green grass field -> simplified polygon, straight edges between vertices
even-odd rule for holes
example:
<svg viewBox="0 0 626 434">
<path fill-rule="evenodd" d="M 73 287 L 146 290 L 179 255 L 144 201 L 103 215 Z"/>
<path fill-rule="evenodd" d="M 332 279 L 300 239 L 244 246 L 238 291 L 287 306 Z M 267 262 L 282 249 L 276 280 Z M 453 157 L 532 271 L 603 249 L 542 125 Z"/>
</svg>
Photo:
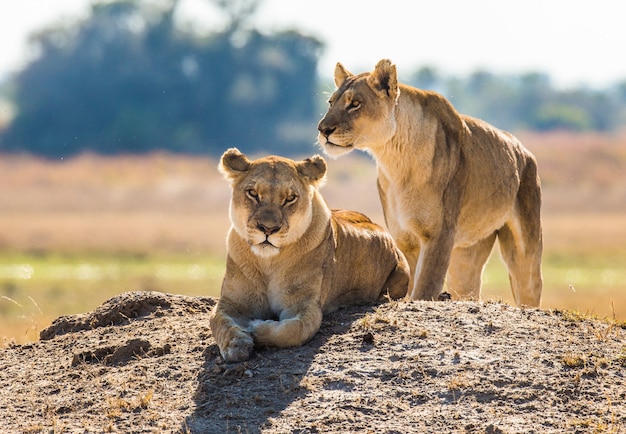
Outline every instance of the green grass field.
<svg viewBox="0 0 626 434">
<path fill-rule="evenodd" d="M 37 340 L 39 331 L 49 325 L 52 320 L 58 316 L 85 312 L 93 309 L 109 298 L 126 291 L 159 291 L 190 295 L 218 295 L 225 264 L 224 258 L 218 258 L 207 255 L 117 255 L 93 254 L 81 255 L 41 254 L 33 255 L 4 253 L 0 255 L 0 335 L 5 340 L 15 339 L 16 343 Z"/>
<path fill-rule="evenodd" d="M 208 255 L 175 254 L 145 255 L 107 255 L 103 254 L 67 255 L 55 254 L 43 255 L 0 253 L 0 336 L 5 344 L 11 341 L 21 343 L 38 339 L 38 333 L 58 316 L 85 312 L 93 309 L 109 298 L 126 291 L 159 291 L 190 295 L 218 296 L 225 265 L 225 258 Z M 576 257 L 565 258 L 548 254 L 543 263 L 544 283 L 543 307 L 565 309 L 621 321 L 626 320 L 626 294 L 623 290 L 623 284 L 626 280 L 626 268 L 582 260 Z M 513 303 L 505 268 L 496 250 L 485 268 L 483 291 L 483 298 Z"/>
<path fill-rule="evenodd" d="M 542 307 L 577 311 L 583 314 L 620 321 L 626 321 L 626 294 L 623 289 L 626 281 L 626 269 L 616 264 L 608 264 L 603 261 L 598 262 L 583 260 L 578 256 L 565 257 L 545 254 L 543 262 L 543 268 L 544 286 L 542 296 Z M 510 290 L 507 272 L 497 253 L 492 255 L 485 269 L 482 294 L 484 299 L 502 300 L 513 305 L 513 298 Z M 621 259 L 626 260 L 626 256 Z"/>
</svg>

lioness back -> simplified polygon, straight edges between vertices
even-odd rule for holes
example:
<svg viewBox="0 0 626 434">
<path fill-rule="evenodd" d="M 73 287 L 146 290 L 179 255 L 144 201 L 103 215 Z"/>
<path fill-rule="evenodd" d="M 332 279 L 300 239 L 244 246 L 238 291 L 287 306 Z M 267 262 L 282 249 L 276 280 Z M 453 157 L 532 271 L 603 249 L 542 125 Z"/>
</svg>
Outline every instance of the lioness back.
<svg viewBox="0 0 626 434">
<path fill-rule="evenodd" d="M 325 310 L 329 312 L 341 306 L 359 304 L 355 296 L 362 298 L 365 293 L 368 300 L 374 301 L 381 295 L 381 291 L 372 286 L 372 282 L 389 280 L 390 270 L 399 270 L 398 274 L 400 278 L 387 281 L 382 293 L 393 299 L 404 297 L 407 291 L 409 270 L 408 265 L 403 255 L 397 247 L 392 237 L 380 226 L 374 223 L 366 216 L 360 212 L 341 210 L 332 210 L 333 227 L 336 233 L 336 250 L 337 260 L 351 265 L 356 272 L 349 272 L 343 267 L 339 267 L 333 278 L 336 286 L 351 289 L 337 298 L 336 303 L 330 303 Z M 363 248 L 363 239 L 367 239 L 368 248 Z"/>
<path fill-rule="evenodd" d="M 370 218 L 363 214 L 359 212 L 340 209 L 333 209 L 332 212 L 334 218 L 341 220 L 349 224 L 353 224 L 359 227 L 375 231 L 385 231 L 382 227 L 372 222 Z"/>
</svg>

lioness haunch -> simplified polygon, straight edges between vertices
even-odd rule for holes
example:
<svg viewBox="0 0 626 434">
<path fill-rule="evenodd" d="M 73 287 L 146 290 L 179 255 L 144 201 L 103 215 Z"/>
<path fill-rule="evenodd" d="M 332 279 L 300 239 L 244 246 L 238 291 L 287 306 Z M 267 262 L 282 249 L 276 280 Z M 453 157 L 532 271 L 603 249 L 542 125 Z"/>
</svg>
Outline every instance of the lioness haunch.
<svg viewBox="0 0 626 434">
<path fill-rule="evenodd" d="M 301 346 L 319 330 L 323 315 L 343 306 L 373 302 L 388 294 L 393 300 L 406 295 L 409 279 L 409 267 L 404 257 L 389 234 L 362 214 L 350 211 L 330 210 L 318 190 L 326 172 L 326 163 L 319 155 L 299 162 L 275 156 L 251 161 L 234 147 L 225 152 L 218 167 L 231 186 L 230 218 L 232 225 L 227 237 L 227 264 L 220 297 L 210 317 L 210 325 L 222 356 L 228 363 L 248 359 L 253 346 Z"/>
<path fill-rule="evenodd" d="M 319 143 L 329 155 L 337 156 L 355 149 L 367 150 L 376 158 L 378 173 L 378 188 L 388 229 L 405 255 L 411 268 L 410 299 L 436 300 L 446 280 L 448 291 L 456 298 L 480 298 L 482 269 L 497 237 L 503 258 L 508 268 L 512 291 L 517 305 L 539 306 L 542 289 L 541 257 L 542 253 L 542 235 L 540 215 L 541 191 L 535 158 L 515 137 L 478 119 L 459 114 L 444 97 L 434 92 L 420 90 L 397 82 L 396 66 L 386 59 L 379 62 L 373 71 L 354 75 L 337 63 L 334 78 L 337 89 L 330 98 L 328 111 L 319 124 Z"/>
</svg>

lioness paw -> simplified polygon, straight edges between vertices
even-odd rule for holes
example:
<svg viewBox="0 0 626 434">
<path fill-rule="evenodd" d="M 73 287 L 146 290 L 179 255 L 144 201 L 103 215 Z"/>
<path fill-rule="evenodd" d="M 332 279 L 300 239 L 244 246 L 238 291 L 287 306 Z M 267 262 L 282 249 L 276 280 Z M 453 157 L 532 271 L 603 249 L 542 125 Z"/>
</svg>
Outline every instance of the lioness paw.
<svg viewBox="0 0 626 434">
<path fill-rule="evenodd" d="M 249 327 L 250 333 L 257 338 L 261 335 L 262 336 L 267 335 L 278 326 L 279 322 L 274 320 L 254 320 L 250 322 Z"/>
<path fill-rule="evenodd" d="M 256 345 L 273 345 L 282 346 L 277 342 L 277 338 L 280 334 L 279 330 L 281 323 L 280 321 L 270 320 L 254 320 L 250 322 L 249 330 L 254 337 Z"/>
<path fill-rule="evenodd" d="M 253 346 L 253 339 L 248 333 L 242 333 L 232 338 L 225 348 L 219 350 L 223 358 L 227 362 L 239 362 L 249 359 Z"/>
<path fill-rule="evenodd" d="M 308 340 L 316 333 L 319 328 L 319 324 L 315 321 L 307 323 L 298 318 L 290 318 L 278 321 L 270 320 L 255 320 L 250 323 L 250 331 L 257 346 L 266 345 L 280 347 L 293 347 L 300 346 Z"/>
</svg>

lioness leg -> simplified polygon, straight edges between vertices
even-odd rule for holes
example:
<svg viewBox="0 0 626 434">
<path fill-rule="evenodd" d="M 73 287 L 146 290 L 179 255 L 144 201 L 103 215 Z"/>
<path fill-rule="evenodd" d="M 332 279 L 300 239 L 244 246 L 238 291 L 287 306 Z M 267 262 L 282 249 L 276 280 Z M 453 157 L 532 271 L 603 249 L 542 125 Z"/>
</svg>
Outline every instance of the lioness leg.
<svg viewBox="0 0 626 434">
<path fill-rule="evenodd" d="M 239 315 L 237 307 L 232 304 L 228 299 L 221 297 L 212 312 L 209 319 L 212 332 L 224 360 L 228 362 L 236 362 L 248 359 L 253 346 L 253 339 L 249 332 L 246 331 L 247 325 L 247 320 Z"/>
<path fill-rule="evenodd" d="M 536 172 L 536 167 L 533 161 L 526 169 L 521 180 L 520 188 L 513 216 L 498 232 L 498 237 L 503 259 L 508 268 L 512 292 L 517 305 L 539 306 L 541 298 L 542 286 L 541 260 L 542 254 L 542 234 L 540 214 L 541 194 L 539 182 Z"/>
<path fill-rule="evenodd" d="M 515 222 L 508 223 L 498 232 L 498 236 L 503 259 L 508 268 L 512 293 L 516 303 L 519 306 L 539 306 L 541 298 L 542 286 L 541 259 L 541 237 L 537 240 L 530 240 L 519 231 L 519 225 Z"/>
<path fill-rule="evenodd" d="M 320 328 L 322 320 L 322 313 L 319 301 L 309 300 L 309 303 L 304 306 L 297 306 L 298 310 L 292 309 L 283 311 L 278 321 L 272 320 L 253 320 L 250 324 L 251 331 L 254 337 L 255 344 L 279 347 L 290 347 L 299 346 L 310 340 Z"/>
<path fill-rule="evenodd" d="M 420 252 L 419 244 L 407 242 L 403 239 L 396 239 L 397 244 L 404 256 L 408 265 L 408 271 L 409 277 L 407 294 L 410 298 L 415 281 L 416 271 L 418 261 Z"/>
<path fill-rule="evenodd" d="M 447 286 L 449 291 L 455 299 L 470 299 L 479 300 L 484 266 L 492 250 L 496 237 L 495 231 L 493 234 L 471 246 L 463 248 L 458 247 L 453 249 L 448 270 L 447 279 Z"/>
<path fill-rule="evenodd" d="M 431 301 L 437 299 L 442 290 L 450 259 L 453 243 L 453 239 L 454 235 L 453 231 L 448 231 L 435 238 L 431 239 L 423 243 L 420 250 L 420 254 L 415 268 L 414 281 L 415 282 L 410 295 L 410 300 L 424 300 Z"/>
</svg>

